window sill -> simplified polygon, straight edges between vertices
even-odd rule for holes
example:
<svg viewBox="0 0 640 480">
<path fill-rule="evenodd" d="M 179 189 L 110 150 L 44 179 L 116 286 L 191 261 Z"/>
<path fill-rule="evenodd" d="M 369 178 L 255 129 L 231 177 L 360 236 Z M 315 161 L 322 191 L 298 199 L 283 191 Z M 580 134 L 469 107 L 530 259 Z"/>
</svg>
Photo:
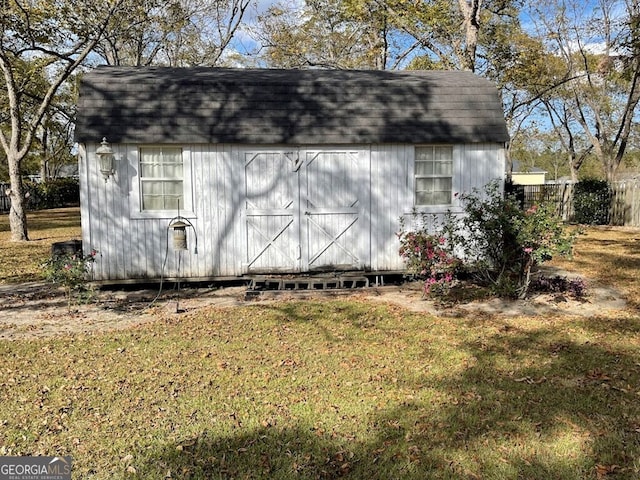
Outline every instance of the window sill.
<svg viewBox="0 0 640 480">
<path fill-rule="evenodd" d="M 155 210 L 153 211 L 141 211 L 143 212 L 135 211 L 131 212 L 130 218 L 133 219 L 145 220 L 146 219 L 164 219 L 168 220 L 174 218 L 178 216 L 189 219 L 193 219 L 197 218 L 196 214 L 191 211 L 181 211 L 179 212 L 175 210 Z"/>
<path fill-rule="evenodd" d="M 414 206 L 412 211 L 405 214 L 412 214 L 413 212 L 422 213 L 444 213 L 448 212 L 455 213 L 463 213 L 463 208 L 459 206 L 451 204 L 443 204 L 441 205 L 426 205 Z"/>
</svg>

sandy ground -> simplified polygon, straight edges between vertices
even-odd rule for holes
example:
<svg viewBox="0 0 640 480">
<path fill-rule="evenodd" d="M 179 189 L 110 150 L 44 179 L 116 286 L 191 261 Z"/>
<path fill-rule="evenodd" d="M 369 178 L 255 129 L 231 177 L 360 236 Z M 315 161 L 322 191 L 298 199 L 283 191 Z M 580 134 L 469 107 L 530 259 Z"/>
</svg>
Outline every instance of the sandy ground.
<svg viewBox="0 0 640 480">
<path fill-rule="evenodd" d="M 91 301 L 68 308 L 67 300 L 63 290 L 52 285 L 37 283 L 16 285 L 0 285 L 0 340 L 9 340 L 106 331 L 127 328 L 156 320 L 167 315 L 181 315 L 207 306 L 232 307 L 281 300 L 344 296 L 356 296 L 367 301 L 398 304 L 410 310 L 443 316 L 463 316 L 471 314 L 483 314 L 512 316 L 559 315 L 575 315 L 588 316 L 606 314 L 625 308 L 626 302 L 620 293 L 607 287 L 590 285 L 587 297 L 579 301 L 560 295 L 537 295 L 525 300 L 492 299 L 448 306 L 439 305 L 422 297 L 420 284 L 414 283 L 392 286 L 320 291 L 316 290 L 248 292 L 245 286 L 206 288 L 188 288 L 165 290 L 159 296 L 157 288 L 102 289 L 95 292 Z"/>
</svg>

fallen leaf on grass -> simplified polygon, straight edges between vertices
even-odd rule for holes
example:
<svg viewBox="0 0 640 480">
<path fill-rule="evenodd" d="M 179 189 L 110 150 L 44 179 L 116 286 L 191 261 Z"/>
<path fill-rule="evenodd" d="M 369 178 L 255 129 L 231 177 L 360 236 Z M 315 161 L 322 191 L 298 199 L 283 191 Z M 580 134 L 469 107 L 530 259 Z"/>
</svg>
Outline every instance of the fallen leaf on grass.
<svg viewBox="0 0 640 480">
<path fill-rule="evenodd" d="M 591 370 L 587 375 L 588 379 L 603 381 L 607 381 L 611 380 L 610 377 L 600 370 L 598 369 L 594 369 L 596 370 Z"/>
<path fill-rule="evenodd" d="M 602 479 L 609 475 L 615 474 L 621 470 L 621 467 L 618 465 L 602 465 L 598 464 L 595 468 L 596 468 L 596 474 L 598 479 Z"/>
</svg>

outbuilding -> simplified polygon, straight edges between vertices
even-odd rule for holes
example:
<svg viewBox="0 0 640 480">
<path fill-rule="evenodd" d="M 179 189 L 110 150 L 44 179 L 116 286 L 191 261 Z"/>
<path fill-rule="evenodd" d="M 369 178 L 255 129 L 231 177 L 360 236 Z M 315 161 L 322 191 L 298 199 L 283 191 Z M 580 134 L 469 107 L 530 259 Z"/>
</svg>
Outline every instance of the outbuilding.
<svg viewBox="0 0 640 480">
<path fill-rule="evenodd" d="M 257 274 L 325 272 L 397 272 L 403 269 L 397 236 L 400 217 L 418 211 L 439 215 L 462 210 L 456 195 L 504 177 L 507 130 L 496 85 L 467 71 L 372 71 L 99 67 L 85 74 L 81 84 L 75 136 L 78 143 L 83 249 L 98 251 L 93 276 L 98 281 L 147 280 L 172 277 L 193 280 L 226 279 Z"/>
</svg>

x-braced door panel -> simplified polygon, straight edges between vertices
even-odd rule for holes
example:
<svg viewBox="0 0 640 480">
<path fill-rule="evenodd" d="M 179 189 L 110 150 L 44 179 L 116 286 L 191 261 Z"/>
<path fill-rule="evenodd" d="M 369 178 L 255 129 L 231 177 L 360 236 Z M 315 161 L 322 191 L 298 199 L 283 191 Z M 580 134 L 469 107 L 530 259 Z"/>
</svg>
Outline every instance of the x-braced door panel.
<svg viewBox="0 0 640 480">
<path fill-rule="evenodd" d="M 360 269 L 368 263 L 368 249 L 369 237 L 364 218 L 364 209 L 368 201 L 368 164 L 359 151 L 307 151 L 306 156 L 303 186 L 303 203 L 304 217 L 302 224 L 304 240 L 306 268 L 311 271 Z"/>
<path fill-rule="evenodd" d="M 291 173 L 291 162 L 285 152 L 245 152 L 245 187 L 244 210 L 246 226 L 246 247 L 245 270 L 249 272 L 300 271 L 298 211 L 299 198 L 297 180 Z"/>
</svg>

